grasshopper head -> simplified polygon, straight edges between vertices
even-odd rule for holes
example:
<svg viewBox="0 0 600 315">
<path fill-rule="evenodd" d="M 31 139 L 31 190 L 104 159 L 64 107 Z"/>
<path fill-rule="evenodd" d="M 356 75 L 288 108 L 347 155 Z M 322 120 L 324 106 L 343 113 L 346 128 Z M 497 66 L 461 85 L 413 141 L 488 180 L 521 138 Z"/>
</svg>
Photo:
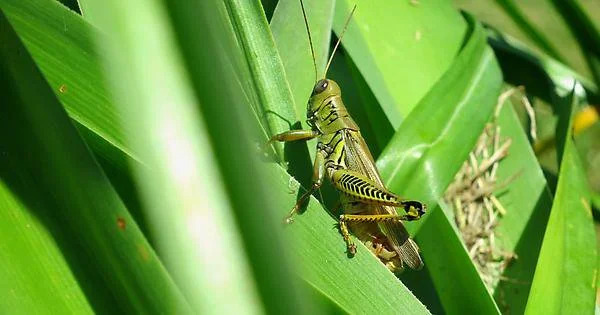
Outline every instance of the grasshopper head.
<svg viewBox="0 0 600 315">
<path fill-rule="evenodd" d="M 345 107 L 341 101 L 341 89 L 335 81 L 327 79 L 323 79 L 318 81 L 315 85 L 307 107 L 307 123 L 314 129 L 327 133 L 324 127 L 330 125 L 323 121 L 328 119 L 332 119 L 338 116 L 338 113 L 343 113 L 347 115 Z M 336 115 L 331 115 L 332 111 Z"/>
<path fill-rule="evenodd" d="M 340 95 L 341 93 L 340 87 L 338 85 L 335 81 L 327 79 L 322 79 L 317 82 L 314 87 L 308 104 L 308 109 L 307 113 L 315 112 L 319 105 L 328 98 L 332 96 Z"/>
</svg>

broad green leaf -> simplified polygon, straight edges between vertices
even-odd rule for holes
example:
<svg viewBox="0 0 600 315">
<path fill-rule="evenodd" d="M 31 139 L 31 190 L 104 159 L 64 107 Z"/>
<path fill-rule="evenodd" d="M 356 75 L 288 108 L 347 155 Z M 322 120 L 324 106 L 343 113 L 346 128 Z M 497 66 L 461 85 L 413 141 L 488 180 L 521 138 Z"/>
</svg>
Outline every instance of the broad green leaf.
<svg viewBox="0 0 600 315">
<path fill-rule="evenodd" d="M 415 106 L 449 67 L 460 49 L 467 27 L 459 13 L 448 1 L 437 3 L 425 1 L 395 1 L 379 2 L 375 5 L 369 1 L 340 0 L 336 2 L 334 29 L 339 36 L 353 5 L 357 3 L 357 9 L 342 40 L 344 47 L 360 71 L 382 107 L 392 125 L 396 130 L 402 120 Z"/>
<path fill-rule="evenodd" d="M 434 206 L 437 202 L 471 150 L 492 112 L 501 87 L 501 74 L 492 52 L 486 44 L 485 35 L 481 26 L 469 17 L 471 29 L 468 35 L 466 44 L 449 69 L 419 104 L 419 109 L 410 116 L 410 121 L 405 121 L 393 137 L 377 162 L 378 167 L 390 188 L 395 187 L 399 188 L 396 192 L 406 197 L 419 199 Z"/>
<path fill-rule="evenodd" d="M 14 239 L 12 243 L 4 243 L 7 252 L 20 256 L 0 256 L 15 262 L 22 261 L 21 265 L 11 265 L 17 269 L 4 270 L 3 283 L 8 279 L 15 281 L 3 286 L 2 296 L 14 312 L 46 312 L 51 308 L 83 312 L 89 311 L 90 304 L 95 311 L 137 313 L 185 311 L 187 305 L 176 287 L 92 156 L 50 88 L 3 14 L 0 14 L 0 60 L 2 87 L 5 102 L 0 109 L 0 177 L 4 198 L 2 203 L 17 203 L 17 207 L 2 207 L 3 225 L 18 219 L 25 226 L 3 228 L 4 241 Z M 13 247 L 23 243 L 30 244 L 20 250 Z M 59 300 L 48 306 L 42 301 Z M 31 252 L 22 250 L 36 246 Z M 13 263 L 3 262 L 3 267 Z M 78 284 L 72 283 L 74 276 Z"/>
<path fill-rule="evenodd" d="M 597 263 L 595 233 L 590 203 L 590 196 L 582 166 L 572 139 L 572 116 L 577 98 L 572 93 L 562 99 L 560 106 L 562 111 L 557 129 L 557 144 L 560 162 L 557 187 L 548 223 L 545 232 L 542 246 L 525 311 L 526 314 L 558 314 L 574 312 L 586 312 L 590 313 L 594 311 L 597 280 Z"/>
<path fill-rule="evenodd" d="M 466 306 L 471 312 L 484 313 L 498 313 L 497 307 L 486 289 L 451 223 L 452 218 L 447 217 L 436 205 L 476 142 L 495 105 L 501 85 L 501 74 L 492 52 L 486 44 L 484 29 L 471 18 L 467 17 L 471 30 L 468 35 L 465 45 L 449 69 L 402 123 L 377 162 L 379 168 L 388 188 L 404 198 L 421 200 L 429 206 L 430 211 L 419 221 L 407 223 L 407 228 L 414 234 L 419 227 L 423 226 L 416 238 L 445 310 L 450 313 L 464 312 Z M 465 299 L 469 300 L 468 304 L 464 303 Z"/>
</svg>

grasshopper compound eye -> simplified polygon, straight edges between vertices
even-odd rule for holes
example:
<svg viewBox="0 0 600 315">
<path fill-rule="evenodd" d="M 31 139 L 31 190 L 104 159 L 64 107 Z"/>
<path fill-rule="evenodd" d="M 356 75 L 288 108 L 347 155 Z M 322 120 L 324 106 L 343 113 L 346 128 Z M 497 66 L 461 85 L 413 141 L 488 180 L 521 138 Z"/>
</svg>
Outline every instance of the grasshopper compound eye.
<svg viewBox="0 0 600 315">
<path fill-rule="evenodd" d="M 316 95 L 321 93 L 326 90 L 328 86 L 328 82 L 326 79 L 322 79 L 315 84 L 312 95 Z"/>
</svg>

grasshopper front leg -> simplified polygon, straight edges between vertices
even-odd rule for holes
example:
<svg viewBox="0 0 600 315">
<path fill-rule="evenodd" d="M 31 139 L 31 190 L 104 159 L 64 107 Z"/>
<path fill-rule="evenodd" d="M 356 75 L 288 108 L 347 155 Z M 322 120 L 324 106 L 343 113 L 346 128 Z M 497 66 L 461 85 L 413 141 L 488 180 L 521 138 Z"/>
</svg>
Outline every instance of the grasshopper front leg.
<svg viewBox="0 0 600 315">
<path fill-rule="evenodd" d="M 302 140 L 309 140 L 315 138 L 320 134 L 316 131 L 312 130 L 290 130 L 285 132 L 272 136 L 269 140 L 267 144 L 270 144 L 276 141 L 283 142 L 295 141 Z"/>
</svg>

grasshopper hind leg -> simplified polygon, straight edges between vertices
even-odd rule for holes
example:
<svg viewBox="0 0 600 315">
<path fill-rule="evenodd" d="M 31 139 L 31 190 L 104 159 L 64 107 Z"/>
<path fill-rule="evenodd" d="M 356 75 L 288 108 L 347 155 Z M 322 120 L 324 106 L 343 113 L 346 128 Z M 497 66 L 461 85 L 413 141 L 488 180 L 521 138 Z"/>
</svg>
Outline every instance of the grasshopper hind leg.
<svg viewBox="0 0 600 315">
<path fill-rule="evenodd" d="M 347 223 L 344 221 L 340 220 L 339 223 L 340 231 L 345 242 L 346 243 L 348 255 L 352 257 L 356 254 L 356 246 L 351 239 Z"/>
<path fill-rule="evenodd" d="M 340 215 L 340 228 L 350 252 L 351 248 L 356 252 L 356 247 L 352 242 L 349 235 L 348 228 L 349 223 L 357 224 L 389 222 L 399 222 L 403 220 L 413 220 L 420 217 L 415 215 L 419 213 L 415 208 L 415 204 L 422 205 L 420 202 L 413 202 L 409 201 L 407 207 L 409 208 L 406 215 L 388 214 L 380 214 L 376 215 L 368 214 L 344 214 Z M 423 263 L 419 255 L 419 248 L 412 239 L 408 238 L 394 249 L 399 255 L 388 260 L 381 256 L 380 252 L 375 254 L 391 271 L 397 273 L 404 270 L 404 264 L 408 265 L 412 269 L 418 270 L 423 267 Z"/>
</svg>

